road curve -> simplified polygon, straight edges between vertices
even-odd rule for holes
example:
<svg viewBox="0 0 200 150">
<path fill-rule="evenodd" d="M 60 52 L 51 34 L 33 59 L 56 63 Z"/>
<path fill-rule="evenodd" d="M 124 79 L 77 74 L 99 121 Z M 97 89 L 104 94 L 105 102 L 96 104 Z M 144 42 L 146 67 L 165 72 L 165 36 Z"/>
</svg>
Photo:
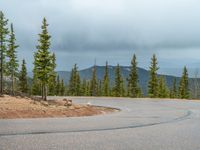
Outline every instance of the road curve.
<svg viewBox="0 0 200 150">
<path fill-rule="evenodd" d="M 89 103 L 93 105 L 104 106 L 118 108 L 122 111 L 109 114 L 86 117 L 56 118 L 34 119 L 16 119 L 0 120 L 0 150 L 36 150 L 52 150 L 56 149 L 61 150 L 76 149 L 96 150 L 100 149 L 105 150 L 121 150 L 125 149 L 144 150 L 150 149 L 155 150 L 200 150 L 200 101 L 168 100 L 163 100 L 120 98 L 109 98 L 67 97 L 78 103 Z M 55 98 L 59 99 L 62 97 L 49 97 L 55 99 Z"/>
</svg>

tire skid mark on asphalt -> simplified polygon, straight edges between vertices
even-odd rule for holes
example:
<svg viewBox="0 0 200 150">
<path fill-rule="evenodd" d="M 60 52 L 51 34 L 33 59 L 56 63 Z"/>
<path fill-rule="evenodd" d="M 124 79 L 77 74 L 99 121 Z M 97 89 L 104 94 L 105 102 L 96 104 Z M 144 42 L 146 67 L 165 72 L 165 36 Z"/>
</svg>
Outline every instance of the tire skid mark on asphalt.
<svg viewBox="0 0 200 150">
<path fill-rule="evenodd" d="M 151 126 L 164 124 L 177 122 L 178 121 L 182 121 L 187 119 L 191 119 L 189 117 L 192 113 L 192 111 L 188 110 L 186 114 L 184 115 L 171 120 L 160 122 L 151 123 L 147 124 L 143 124 L 130 126 L 118 127 L 108 128 L 92 129 L 75 130 L 69 131 L 48 131 L 32 132 L 17 133 L 1 134 L 0 133 L 0 137 L 12 136 L 29 135 L 38 135 L 47 134 L 64 133 L 71 133 L 88 132 L 103 131 L 116 130 L 129 129 L 134 128 L 138 128 L 147 127 Z"/>
</svg>

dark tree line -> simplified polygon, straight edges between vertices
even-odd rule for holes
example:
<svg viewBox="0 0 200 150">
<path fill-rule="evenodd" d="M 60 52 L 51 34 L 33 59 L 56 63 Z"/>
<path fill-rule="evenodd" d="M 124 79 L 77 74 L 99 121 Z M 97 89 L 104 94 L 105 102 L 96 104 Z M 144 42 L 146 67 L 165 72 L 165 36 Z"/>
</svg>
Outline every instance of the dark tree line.
<svg viewBox="0 0 200 150">
<path fill-rule="evenodd" d="M 65 86 L 65 91 L 64 95 L 83 96 L 104 96 L 127 97 L 131 97 L 135 98 L 144 96 L 141 88 L 139 83 L 139 79 L 137 67 L 137 59 L 135 54 L 134 54 L 131 61 L 130 73 L 126 83 L 121 73 L 121 69 L 119 63 L 115 69 L 115 79 L 113 84 L 110 83 L 108 66 L 108 62 L 106 62 L 103 80 L 102 81 L 97 78 L 97 74 L 96 65 L 93 66 L 91 79 L 87 80 L 83 79 L 82 81 L 80 78 L 78 68 L 76 64 L 75 65 L 71 72 L 71 76 L 69 82 L 69 84 Z M 155 98 L 175 98 L 188 99 L 190 95 L 189 92 L 188 74 L 185 66 L 183 72 L 181 79 L 178 84 L 175 78 L 172 84 L 172 87 L 168 87 L 164 76 L 159 76 L 157 72 L 159 69 L 157 60 L 156 55 L 153 55 L 149 69 L 148 93 L 148 97 Z"/>
</svg>

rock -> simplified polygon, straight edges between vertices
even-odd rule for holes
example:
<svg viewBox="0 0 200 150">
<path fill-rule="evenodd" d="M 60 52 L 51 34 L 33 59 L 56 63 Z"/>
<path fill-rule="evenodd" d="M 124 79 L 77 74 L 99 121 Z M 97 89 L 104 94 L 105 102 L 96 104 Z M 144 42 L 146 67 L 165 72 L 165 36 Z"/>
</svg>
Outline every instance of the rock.
<svg viewBox="0 0 200 150">
<path fill-rule="evenodd" d="M 79 109 L 83 106 L 77 104 L 75 105 L 74 106 L 75 109 Z"/>
<path fill-rule="evenodd" d="M 64 107 L 65 106 L 72 106 L 72 100 L 63 99 L 63 101 L 65 101 Z"/>
<path fill-rule="evenodd" d="M 42 102 L 42 105 L 45 106 L 49 106 L 48 102 Z"/>
</svg>

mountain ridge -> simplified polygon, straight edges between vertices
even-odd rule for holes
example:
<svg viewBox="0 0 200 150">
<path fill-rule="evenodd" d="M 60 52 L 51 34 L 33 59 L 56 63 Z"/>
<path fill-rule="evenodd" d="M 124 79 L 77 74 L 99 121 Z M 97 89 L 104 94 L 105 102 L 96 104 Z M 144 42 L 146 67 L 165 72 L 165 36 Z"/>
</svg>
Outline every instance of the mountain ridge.
<svg viewBox="0 0 200 150">
<path fill-rule="evenodd" d="M 144 94 L 146 95 L 147 91 L 148 84 L 149 78 L 149 71 L 145 69 L 139 67 L 137 68 L 138 70 L 139 81 L 140 87 L 141 87 Z M 92 71 L 94 66 L 91 66 L 91 67 L 80 70 L 79 71 L 80 76 L 83 81 L 83 79 L 87 80 L 91 79 L 92 75 Z M 166 85 L 167 83 L 168 87 L 171 87 L 174 79 L 176 79 L 178 83 L 180 79 L 180 77 L 173 76 L 169 75 L 158 74 L 158 76 L 164 76 L 166 80 Z M 59 74 L 59 76 L 61 80 L 62 78 L 67 85 L 70 78 L 70 71 L 57 71 L 58 76 Z M 121 73 L 125 83 L 127 82 L 126 78 L 127 79 L 129 75 L 131 67 L 129 66 L 120 66 L 121 69 Z M 108 68 L 110 83 L 112 85 L 114 84 L 115 74 L 115 70 L 116 66 L 109 65 Z M 99 80 L 103 80 L 105 70 L 105 66 L 96 66 L 97 78 Z"/>
</svg>

